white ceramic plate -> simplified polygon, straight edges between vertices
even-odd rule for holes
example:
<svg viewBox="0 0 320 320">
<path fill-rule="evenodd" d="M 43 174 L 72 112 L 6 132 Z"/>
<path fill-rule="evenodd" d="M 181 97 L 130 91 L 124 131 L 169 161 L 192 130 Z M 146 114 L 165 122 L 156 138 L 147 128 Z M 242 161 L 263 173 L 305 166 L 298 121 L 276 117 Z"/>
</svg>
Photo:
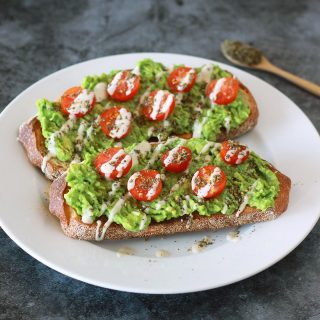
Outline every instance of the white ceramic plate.
<svg viewBox="0 0 320 320">
<path fill-rule="evenodd" d="M 170 54 L 144 53 L 112 56 L 93 60 L 75 65 L 54 73 L 31 86 L 10 103 L 0 117 L 0 178 L 0 217 L 1 227 L 18 245 L 35 258 L 52 268 L 71 277 L 99 286 L 125 291 L 147 293 L 177 293 L 197 291 L 218 287 L 235 282 L 253 275 L 267 268 L 281 259 L 294 249 L 309 233 L 318 219 L 320 211 L 320 140 L 317 132 L 308 119 L 293 102 L 276 89 L 265 82 L 241 70 L 219 63 L 222 67 L 231 71 L 251 90 L 257 101 L 260 111 L 259 123 L 254 130 L 240 139 L 292 179 L 293 184 L 288 211 L 275 221 L 242 227 L 240 231 L 240 241 L 231 243 L 226 237 L 230 230 L 179 235 L 146 241 L 142 240 L 113 241 L 98 243 L 73 240 L 66 237 L 61 230 L 58 222 L 48 211 L 45 198 L 48 182 L 28 161 L 22 146 L 16 140 L 18 126 L 36 113 L 35 101 L 39 98 L 44 97 L 54 100 L 67 88 L 79 84 L 85 75 L 107 72 L 115 68 L 132 68 L 138 60 L 148 57 L 168 65 L 183 63 L 192 66 L 200 66 L 214 61 L 189 56 Z M 215 242 L 200 253 L 192 253 L 190 249 L 193 243 L 207 236 Z M 118 257 L 117 250 L 125 246 L 134 250 L 134 255 Z M 170 257 L 156 258 L 155 254 L 158 249 L 164 249 L 170 253 Z"/>
</svg>

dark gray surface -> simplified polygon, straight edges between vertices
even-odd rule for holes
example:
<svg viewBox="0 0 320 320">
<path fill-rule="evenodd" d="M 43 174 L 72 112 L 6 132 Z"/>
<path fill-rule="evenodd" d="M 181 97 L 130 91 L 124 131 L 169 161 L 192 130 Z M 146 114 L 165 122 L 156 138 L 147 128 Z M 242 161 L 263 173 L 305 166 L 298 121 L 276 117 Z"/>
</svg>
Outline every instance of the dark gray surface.
<svg viewBox="0 0 320 320">
<path fill-rule="evenodd" d="M 253 43 L 264 51 L 269 58 L 280 66 L 312 81 L 320 82 L 319 56 L 320 40 L 320 6 L 318 0 L 302 1 L 260 1 L 249 0 L 232 4 L 225 1 L 174 1 L 90 1 L 0 1 L 0 110 L 6 106 L 17 94 L 37 80 L 63 67 L 85 60 L 118 53 L 151 51 L 184 53 L 224 61 L 219 51 L 219 43 L 226 38 L 239 39 Z M 319 223 L 302 244 L 279 263 L 254 277 L 226 287 L 199 293 L 155 296 L 123 293 L 95 287 L 64 276 L 39 263 L 24 252 L 0 230 L 0 319 L 95 319 L 103 316 L 112 319 L 163 319 L 168 318 L 181 319 L 320 319 L 320 228 Z M 320 107 L 319 99 L 274 76 L 258 72 L 252 72 L 276 87 L 298 104 L 319 130 L 320 126 Z"/>
</svg>

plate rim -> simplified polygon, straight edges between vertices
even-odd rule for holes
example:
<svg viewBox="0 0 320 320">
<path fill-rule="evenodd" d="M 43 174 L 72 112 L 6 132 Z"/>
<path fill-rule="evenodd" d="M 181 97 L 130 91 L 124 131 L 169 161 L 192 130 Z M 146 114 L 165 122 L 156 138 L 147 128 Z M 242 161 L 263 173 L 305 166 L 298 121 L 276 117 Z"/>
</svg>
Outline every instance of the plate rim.
<svg viewBox="0 0 320 320">
<path fill-rule="evenodd" d="M 159 294 L 172 294 L 203 291 L 224 286 L 234 283 L 253 276 L 267 269 L 281 260 L 296 248 L 308 235 L 312 230 L 318 221 L 320 214 L 320 210 L 318 210 L 318 217 L 314 220 L 311 228 L 292 246 L 288 246 L 284 253 L 276 259 L 271 259 L 272 261 L 268 264 L 255 271 L 237 278 L 237 280 L 232 280 L 228 281 L 222 285 L 214 286 L 211 285 L 200 287 L 195 286 L 194 290 L 187 289 L 186 291 L 182 290 L 167 290 L 169 292 L 153 290 L 137 290 L 134 288 L 114 285 L 109 283 L 108 285 L 87 278 L 59 266 L 40 256 L 30 247 L 19 240 L 13 232 L 6 225 L 2 219 L 2 215 L 0 213 L 0 225 L 5 232 L 17 245 L 34 258 L 52 269 L 70 277 L 87 283 L 101 287 L 129 292 Z M 13 108 L 17 99 L 21 99 L 27 92 L 40 83 L 45 81 L 49 78 L 61 72 L 65 72 L 72 68 L 94 61 L 125 56 L 141 55 L 141 58 L 148 56 L 150 57 L 162 55 L 163 57 L 170 56 L 183 57 L 187 59 L 197 59 L 209 61 L 231 69 L 239 70 L 248 74 L 252 77 L 259 80 L 265 85 L 270 86 L 293 104 L 308 123 L 318 137 L 318 142 L 320 142 L 319 133 L 311 121 L 301 109 L 288 97 L 275 87 L 267 82 L 248 72 L 230 65 L 218 61 L 196 56 L 173 53 L 141 52 L 136 53 L 126 53 L 101 57 L 80 62 L 63 68 L 45 76 L 34 83 L 25 89 L 12 100 L 4 109 L 0 114 L 0 123 L 5 116 Z"/>
</svg>

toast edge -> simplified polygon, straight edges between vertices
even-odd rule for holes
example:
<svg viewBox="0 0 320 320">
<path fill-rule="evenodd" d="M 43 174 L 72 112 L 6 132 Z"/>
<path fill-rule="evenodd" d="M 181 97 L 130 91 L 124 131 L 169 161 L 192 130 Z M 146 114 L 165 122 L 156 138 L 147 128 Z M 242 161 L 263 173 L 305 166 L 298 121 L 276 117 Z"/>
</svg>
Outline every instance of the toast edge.
<svg viewBox="0 0 320 320">
<path fill-rule="evenodd" d="M 259 116 L 259 112 L 256 101 L 255 100 L 252 94 L 246 86 L 244 86 L 240 81 L 240 88 L 246 93 L 245 98 L 247 101 L 250 109 L 250 113 L 249 116 L 244 123 L 241 124 L 237 129 L 233 129 L 228 132 L 224 130 L 219 134 L 216 140 L 219 142 L 220 141 L 231 139 L 231 140 L 240 136 L 248 132 L 253 129 L 256 125 L 258 121 Z"/>
<path fill-rule="evenodd" d="M 44 159 L 47 153 L 47 149 L 45 145 L 45 141 L 42 134 L 41 125 L 37 117 L 33 117 L 33 118 L 26 122 L 21 125 L 19 129 L 18 136 L 18 141 L 21 142 L 27 153 L 27 156 L 30 162 L 35 166 L 41 169 Z M 48 160 L 44 169 L 43 172 L 49 180 L 53 180 L 59 177 L 62 173 L 66 171 L 67 169 L 66 165 L 61 162 L 57 160 Z"/>
</svg>

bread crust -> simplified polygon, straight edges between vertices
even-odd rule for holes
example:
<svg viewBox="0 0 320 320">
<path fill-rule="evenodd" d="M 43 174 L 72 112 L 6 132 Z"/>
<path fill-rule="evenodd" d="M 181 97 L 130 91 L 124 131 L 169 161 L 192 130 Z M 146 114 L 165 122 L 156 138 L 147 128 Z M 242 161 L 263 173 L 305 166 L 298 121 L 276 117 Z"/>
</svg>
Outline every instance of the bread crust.
<svg viewBox="0 0 320 320">
<path fill-rule="evenodd" d="M 223 129 L 219 135 L 218 135 L 216 140 L 219 142 L 226 140 L 231 139 L 231 140 L 244 134 L 248 132 L 254 128 L 257 123 L 259 115 L 259 111 L 255 100 L 253 96 L 247 87 L 246 87 L 241 83 L 240 82 L 240 87 L 245 93 L 244 98 L 248 104 L 250 108 L 250 112 L 249 116 L 244 123 L 241 124 L 238 128 L 234 129 L 233 129 L 228 132 L 224 129 Z"/>
<path fill-rule="evenodd" d="M 210 216 L 201 216 L 196 213 L 192 213 L 192 219 L 188 216 L 183 217 L 161 222 L 155 222 L 153 220 L 146 230 L 137 232 L 132 232 L 125 230 L 120 224 L 112 223 L 105 234 L 104 240 L 117 240 L 133 238 L 148 238 L 156 236 L 162 236 L 185 232 L 189 232 L 221 229 L 231 227 L 236 227 L 247 224 L 272 220 L 278 217 L 287 209 L 291 185 L 291 181 L 288 177 L 271 167 L 278 179 L 280 184 L 280 190 L 278 196 L 275 201 L 275 207 L 263 212 L 257 209 L 247 206 L 238 218 L 235 214 L 230 216 L 221 214 L 213 214 Z M 79 217 L 71 207 L 67 205 L 64 199 L 64 195 L 67 190 L 66 172 L 51 184 L 49 195 L 49 209 L 52 214 L 59 218 L 61 226 L 65 234 L 72 238 L 84 240 L 96 240 L 97 222 L 90 224 L 84 224 Z M 100 219 L 102 228 L 107 219 L 104 217 Z"/>
<path fill-rule="evenodd" d="M 20 127 L 18 135 L 18 139 L 23 145 L 26 150 L 30 162 L 37 167 L 41 168 L 44 158 L 48 152 L 45 144 L 45 140 L 43 136 L 40 123 L 36 116 L 29 121 L 24 123 Z M 244 85 L 240 83 L 240 86 L 246 94 L 245 96 L 250 108 L 250 113 L 247 119 L 239 128 L 228 131 L 224 130 L 219 134 L 216 140 L 217 142 L 238 137 L 251 130 L 256 124 L 258 119 L 259 113 L 255 99 L 250 92 Z M 67 163 L 62 162 L 55 158 L 50 158 L 47 162 L 43 171 L 46 177 L 50 180 L 54 180 L 67 170 L 68 166 Z M 184 134 L 178 136 L 187 139 L 192 138 L 192 133 Z"/>
<path fill-rule="evenodd" d="M 42 134 L 41 125 L 37 117 L 33 117 L 32 119 L 22 124 L 19 129 L 18 137 L 18 141 L 20 141 L 24 147 L 27 153 L 28 158 L 31 163 L 37 167 L 41 168 L 45 157 L 47 155 L 48 151 L 45 145 L 45 140 Z M 50 158 L 46 163 L 45 167 L 43 168 L 43 172 L 49 180 L 53 180 L 59 177 L 62 173 L 66 171 L 68 167 L 66 163 L 62 162 L 55 158 Z"/>
</svg>

